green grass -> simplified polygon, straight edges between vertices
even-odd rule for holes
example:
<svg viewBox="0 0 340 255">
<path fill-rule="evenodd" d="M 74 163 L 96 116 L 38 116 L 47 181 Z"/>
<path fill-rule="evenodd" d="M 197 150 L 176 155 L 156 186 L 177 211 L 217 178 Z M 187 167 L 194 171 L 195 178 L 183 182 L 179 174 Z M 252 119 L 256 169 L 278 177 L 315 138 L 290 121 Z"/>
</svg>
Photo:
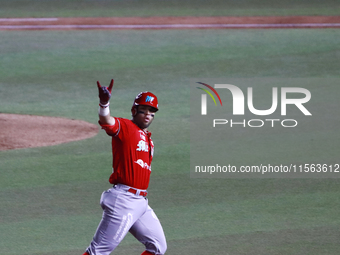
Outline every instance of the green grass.
<svg viewBox="0 0 340 255">
<path fill-rule="evenodd" d="M 71 17 L 75 16 L 82 17 L 108 17 L 115 16 L 119 17 L 138 16 L 144 17 L 153 16 L 255 16 L 296 15 L 340 15 L 340 7 L 337 1 L 331 0 L 318 1 L 296 0 L 285 0 L 281 1 L 263 0 L 249 0 L 235 1 L 229 0 L 225 1 L 221 0 L 212 0 L 208 1 L 202 0 L 145 0 L 141 1 L 133 0 L 102 0 L 98 1 L 92 0 L 57 0 L 35 0 L 31 1 L 23 0 L 1 0 L 0 17 Z"/>
<path fill-rule="evenodd" d="M 293 78 L 308 82 L 300 87 L 308 87 L 315 80 L 339 81 L 339 29 L 303 29 L 267 30 L 221 30 L 65 31 L 0 31 L 0 112 L 57 116 L 80 119 L 96 124 L 98 103 L 96 81 L 109 85 L 110 78 L 115 78 L 111 108 L 113 115 L 127 117 L 134 97 L 140 90 L 150 90 L 158 96 L 161 108 L 151 128 L 156 148 L 148 200 L 162 222 L 168 241 L 168 254 L 269 254 L 339 254 L 339 179 L 190 179 L 189 85 L 192 79 L 214 78 L 225 79 L 276 77 L 282 79 Z M 101 216 L 99 201 L 101 192 L 110 187 L 108 180 L 111 160 L 110 139 L 101 131 L 97 136 L 90 139 L 50 147 L 23 149 L 0 152 L 0 246 L 2 255 L 81 254 L 90 242 Z M 338 109 L 339 86 L 335 84 L 327 88 L 313 84 L 312 96 L 316 103 L 311 110 L 314 116 L 325 116 L 332 120 L 331 125 L 318 123 L 314 118 L 306 129 L 307 133 L 295 134 L 302 141 L 308 139 L 327 140 L 331 155 L 339 155 L 338 117 L 328 109 Z M 129 235 L 113 254 L 140 254 L 144 247 Z M 316 151 L 327 160 L 328 150 L 321 150 L 316 143 L 306 152 L 300 151 L 300 159 L 306 162 L 313 159 Z M 259 144 L 257 151 L 244 155 L 233 154 L 235 161 L 267 154 L 272 148 Z M 278 132 L 275 145 L 290 139 L 289 134 Z M 250 137 L 239 137 L 245 147 Z M 290 153 L 288 161 L 297 155 Z M 291 149 L 282 147 L 283 152 Z"/>
</svg>

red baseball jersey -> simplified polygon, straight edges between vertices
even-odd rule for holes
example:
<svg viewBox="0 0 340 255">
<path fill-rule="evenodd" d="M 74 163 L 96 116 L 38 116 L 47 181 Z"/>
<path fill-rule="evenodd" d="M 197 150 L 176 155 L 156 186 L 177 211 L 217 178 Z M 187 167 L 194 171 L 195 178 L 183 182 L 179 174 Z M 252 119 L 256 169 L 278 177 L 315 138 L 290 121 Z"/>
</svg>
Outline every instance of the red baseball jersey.
<svg viewBox="0 0 340 255">
<path fill-rule="evenodd" d="M 154 145 L 151 139 L 151 132 L 146 132 L 140 128 L 130 120 L 122 118 L 115 118 L 115 125 L 112 126 L 108 125 L 102 125 L 99 123 L 108 135 L 112 136 L 112 140 L 113 172 L 110 177 L 109 180 L 111 184 L 122 184 L 139 189 L 147 189 L 149 184 L 151 169 L 151 165 L 154 149 Z"/>
</svg>

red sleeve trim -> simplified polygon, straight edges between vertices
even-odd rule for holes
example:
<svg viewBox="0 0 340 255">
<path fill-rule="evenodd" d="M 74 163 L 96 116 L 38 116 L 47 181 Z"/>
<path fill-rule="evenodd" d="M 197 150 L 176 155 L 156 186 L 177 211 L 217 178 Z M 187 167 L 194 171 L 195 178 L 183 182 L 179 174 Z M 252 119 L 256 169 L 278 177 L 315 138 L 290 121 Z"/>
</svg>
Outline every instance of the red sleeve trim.
<svg viewBox="0 0 340 255">
<path fill-rule="evenodd" d="M 108 135 L 113 136 L 117 136 L 120 130 L 120 122 L 116 117 L 115 119 L 115 124 L 113 125 L 101 124 L 100 121 L 98 121 L 99 125 L 105 130 Z"/>
</svg>

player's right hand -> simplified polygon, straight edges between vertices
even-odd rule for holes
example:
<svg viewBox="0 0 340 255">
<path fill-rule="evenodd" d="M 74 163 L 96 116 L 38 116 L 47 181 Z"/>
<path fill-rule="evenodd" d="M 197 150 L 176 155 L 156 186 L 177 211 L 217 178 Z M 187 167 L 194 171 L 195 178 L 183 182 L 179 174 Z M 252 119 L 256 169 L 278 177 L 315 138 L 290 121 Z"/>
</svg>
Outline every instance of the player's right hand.
<svg viewBox="0 0 340 255">
<path fill-rule="evenodd" d="M 98 80 L 97 83 L 97 85 L 99 93 L 100 104 L 104 105 L 108 104 L 109 101 L 111 97 L 111 93 L 114 81 L 112 78 L 110 85 L 108 86 L 110 87 L 101 86 L 101 85 Z"/>
</svg>

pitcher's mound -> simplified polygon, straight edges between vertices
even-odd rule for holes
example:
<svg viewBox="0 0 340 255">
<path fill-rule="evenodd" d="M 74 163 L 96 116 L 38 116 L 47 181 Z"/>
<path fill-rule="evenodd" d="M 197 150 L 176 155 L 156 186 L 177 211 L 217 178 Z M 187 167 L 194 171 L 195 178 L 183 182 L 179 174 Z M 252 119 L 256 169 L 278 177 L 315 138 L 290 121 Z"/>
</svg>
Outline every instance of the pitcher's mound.
<svg viewBox="0 0 340 255">
<path fill-rule="evenodd" d="M 97 125 L 80 120 L 76 120 L 56 117 L 52 117 L 28 115 L 8 114 L 0 114 L 0 151 L 22 148 L 37 147 L 48 146 L 80 140 L 92 137 L 97 134 L 99 129 Z"/>
</svg>

